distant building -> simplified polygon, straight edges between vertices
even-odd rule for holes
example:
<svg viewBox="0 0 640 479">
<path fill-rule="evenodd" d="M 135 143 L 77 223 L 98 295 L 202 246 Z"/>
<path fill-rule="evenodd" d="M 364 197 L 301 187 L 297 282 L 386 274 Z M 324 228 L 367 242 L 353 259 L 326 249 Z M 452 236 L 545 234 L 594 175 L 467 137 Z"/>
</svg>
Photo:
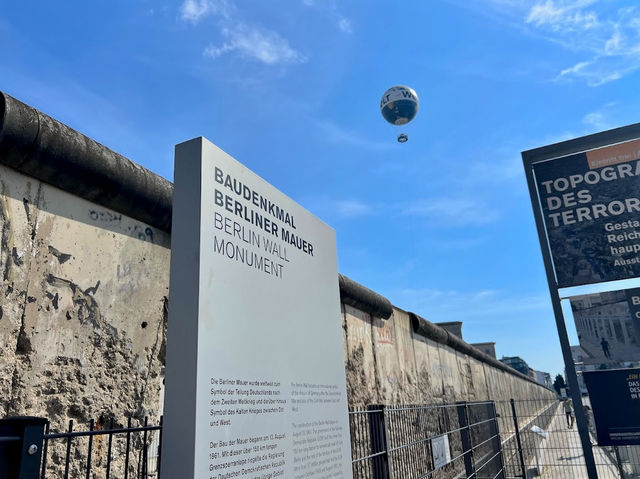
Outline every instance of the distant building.
<svg viewBox="0 0 640 479">
<path fill-rule="evenodd" d="M 462 339 L 462 321 L 451 321 L 453 322 L 448 322 L 434 323 L 437 325 L 458 337 Z"/>
<path fill-rule="evenodd" d="M 503 357 L 499 360 L 506 365 L 514 369 L 528 377 L 530 377 L 530 372 L 531 368 L 528 365 L 523 359 L 517 356 L 513 357 Z"/>
<path fill-rule="evenodd" d="M 481 343 L 475 343 L 471 345 L 478 349 L 485 354 L 489 355 L 495 359 L 497 359 L 495 348 L 495 342 L 485 342 Z"/>
<path fill-rule="evenodd" d="M 552 388 L 552 379 L 550 373 L 534 370 L 534 374 L 535 376 L 534 380 L 538 383 L 548 388 Z"/>
</svg>

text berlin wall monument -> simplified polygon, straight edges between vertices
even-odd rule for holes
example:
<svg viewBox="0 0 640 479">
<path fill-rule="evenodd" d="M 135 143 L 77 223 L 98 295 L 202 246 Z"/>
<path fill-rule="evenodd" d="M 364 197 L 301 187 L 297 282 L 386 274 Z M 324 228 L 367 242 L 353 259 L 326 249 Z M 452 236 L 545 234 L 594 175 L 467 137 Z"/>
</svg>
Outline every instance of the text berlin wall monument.
<svg viewBox="0 0 640 479">
<path fill-rule="evenodd" d="M 162 477 L 203 479 L 254 478 L 352 477 L 343 347 L 342 343 L 335 234 L 332 229 L 204 138 L 198 138 L 176 146 L 169 319 L 167 347 L 166 391 L 162 457 Z"/>
</svg>

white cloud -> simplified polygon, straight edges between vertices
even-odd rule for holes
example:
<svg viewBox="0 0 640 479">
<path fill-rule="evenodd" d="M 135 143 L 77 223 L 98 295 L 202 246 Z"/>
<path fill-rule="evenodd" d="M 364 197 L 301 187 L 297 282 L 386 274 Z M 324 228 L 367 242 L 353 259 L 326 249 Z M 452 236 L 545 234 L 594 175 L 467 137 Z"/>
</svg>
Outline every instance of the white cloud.
<svg viewBox="0 0 640 479">
<path fill-rule="evenodd" d="M 339 19 L 338 24 L 339 29 L 345 33 L 353 33 L 351 21 L 348 19 L 343 17 Z"/>
<path fill-rule="evenodd" d="M 555 81 L 565 81 L 582 80 L 586 82 L 589 86 L 596 87 L 618 80 L 640 68 L 640 54 L 636 58 L 626 55 L 622 56 L 598 57 L 591 61 L 581 62 L 571 67 L 561 71 Z"/>
<path fill-rule="evenodd" d="M 212 58 L 216 58 L 226 53 L 236 52 L 245 57 L 260 61 L 269 65 L 285 63 L 301 63 L 306 61 L 306 57 L 291 47 L 287 40 L 276 32 L 259 28 L 244 24 L 237 24 L 231 27 L 226 27 L 221 30 L 221 34 L 225 41 L 221 46 L 210 45 L 204 51 L 204 55 Z"/>
<path fill-rule="evenodd" d="M 339 219 L 343 219 L 350 221 L 360 218 L 376 215 L 380 213 L 380 209 L 377 205 L 365 202 L 365 201 L 353 198 L 339 199 L 324 196 L 306 199 L 306 203 L 313 212 L 321 217 L 333 222 Z"/>
<path fill-rule="evenodd" d="M 405 221 L 407 216 L 415 218 L 424 218 L 431 229 L 456 228 L 462 226 L 480 226 L 498 221 L 501 217 L 494 209 L 477 200 L 469 200 L 462 198 L 443 198 L 419 199 L 401 202 L 385 203 L 371 203 L 354 198 L 336 200 L 323 198 L 315 200 L 317 210 L 321 210 L 326 214 L 332 214 L 347 218 L 367 216 L 383 216 L 387 218 L 399 218 Z M 474 246 L 487 240 L 483 237 L 471 237 L 463 238 L 447 237 L 446 240 L 438 239 L 426 240 L 430 245 L 445 249 L 457 249 Z"/>
<path fill-rule="evenodd" d="M 397 143 L 390 141 L 384 141 L 374 140 L 364 136 L 358 132 L 343 127 L 327 120 L 314 121 L 316 127 L 321 131 L 324 141 L 360 148 L 376 151 L 390 150 L 397 147 Z"/>
<path fill-rule="evenodd" d="M 562 17 L 563 10 L 556 7 L 552 1 L 548 0 L 546 3 L 534 5 L 531 10 L 526 20 L 529 23 L 533 23 L 539 26 L 544 24 L 555 23 Z"/>
<path fill-rule="evenodd" d="M 565 69 L 561 71 L 560 76 L 564 76 L 572 74 L 580 74 L 585 68 L 589 67 L 592 63 L 593 62 L 581 62 L 569 68 Z"/>
<path fill-rule="evenodd" d="M 572 66 L 562 69 L 556 79 L 564 81 L 580 80 L 585 82 L 590 86 L 596 87 L 619 79 L 635 71 L 640 69 L 640 30 L 637 26 L 640 19 L 634 8 L 620 9 L 609 12 L 602 10 L 601 15 L 606 16 L 600 20 L 595 12 L 585 9 L 597 7 L 596 2 L 589 0 L 566 2 L 557 2 L 546 0 L 546 3 L 539 3 L 532 7 L 527 18 L 527 23 L 532 23 L 541 30 L 551 32 L 556 40 L 588 57 L 577 62 Z"/>
<path fill-rule="evenodd" d="M 337 2 L 334 0 L 325 0 L 321 1 L 313 0 L 302 0 L 302 4 L 307 7 L 311 7 L 323 12 L 324 12 L 334 19 L 336 26 L 344 33 L 350 34 L 353 33 L 352 23 L 350 20 L 340 13 Z"/>
<path fill-rule="evenodd" d="M 335 202 L 335 208 L 340 216 L 350 218 L 367 215 L 372 213 L 372 208 L 367 204 L 357 200 L 343 200 Z"/>
<path fill-rule="evenodd" d="M 467 250 L 471 248 L 474 248 L 488 240 L 488 237 L 483 236 L 474 237 L 457 239 L 451 239 L 447 238 L 434 241 L 433 240 L 428 242 L 429 246 L 444 250 Z"/>
<path fill-rule="evenodd" d="M 495 147 L 492 158 L 491 154 L 487 154 L 487 159 L 476 159 L 469 161 L 468 166 L 469 174 L 465 179 L 475 185 L 480 184 L 497 184 L 504 185 L 508 182 L 513 182 L 522 183 L 524 176 L 524 172 L 520 152 L 522 149 L 522 143 L 516 146 L 502 147 Z"/>
<path fill-rule="evenodd" d="M 622 37 L 620 31 L 616 29 L 612 36 L 605 42 L 604 49 L 604 53 L 607 55 L 614 55 L 621 51 Z"/>
<path fill-rule="evenodd" d="M 597 110 L 587 113 L 582 119 L 583 123 L 592 129 L 597 131 L 606 130 L 619 126 L 612 121 L 612 117 L 616 116 L 615 109 L 618 103 L 614 102 L 609 102 Z"/>
<path fill-rule="evenodd" d="M 592 11 L 582 11 L 581 9 L 593 3 L 592 1 L 556 2 L 552 0 L 546 0 L 546 2 L 534 5 L 530 10 L 526 18 L 526 23 L 532 23 L 539 27 L 546 25 L 557 31 L 562 29 L 563 31 L 579 29 L 586 30 L 590 29 L 598 25 L 598 15 Z"/>
<path fill-rule="evenodd" d="M 214 59 L 228 53 L 236 53 L 242 57 L 259 61 L 268 65 L 306 62 L 306 56 L 296 50 L 289 44 L 288 40 L 275 31 L 245 22 L 240 15 L 231 0 L 184 0 L 180 8 L 181 17 L 183 21 L 195 24 L 209 16 L 217 18 L 217 25 L 219 33 L 223 40 L 221 45 L 210 44 L 203 51 L 204 56 Z"/>
<path fill-rule="evenodd" d="M 181 19 L 195 24 L 207 16 L 221 16 L 227 19 L 233 6 L 225 0 L 185 0 L 180 8 Z"/>
<path fill-rule="evenodd" d="M 591 112 L 583 117 L 583 123 L 588 124 L 586 125 L 592 126 L 599 130 L 608 129 L 608 125 L 605 121 L 604 115 L 600 112 Z"/>
<path fill-rule="evenodd" d="M 403 289 L 398 293 L 404 308 L 419 313 L 424 312 L 426 318 L 433 322 L 461 320 L 465 322 L 472 322 L 476 319 L 488 318 L 495 322 L 514 321 L 521 313 L 542 312 L 547 311 L 550 307 L 548 295 L 542 294 L 532 294 L 521 296 L 515 295 L 511 292 L 496 290 L 467 291 L 443 290 L 432 288 L 423 288 L 421 289 Z"/>
<path fill-rule="evenodd" d="M 512 27 L 521 29 L 526 33 L 546 40 L 576 55 L 573 65 L 564 65 L 556 76 L 555 81 L 581 81 L 590 86 L 595 87 L 618 80 L 640 69 L 640 12 L 637 7 L 615 8 L 612 2 L 604 2 L 596 0 L 539 0 L 532 2 L 528 0 L 487 0 L 478 3 L 485 7 L 487 15 Z M 478 5 L 473 11 L 483 13 Z M 463 5 L 459 0 L 448 0 Z"/>
<path fill-rule="evenodd" d="M 428 218 L 433 224 L 448 226 L 481 225 L 496 222 L 499 218 L 498 213 L 494 210 L 486 205 L 475 199 L 453 198 L 433 198 L 413 201 L 402 209 L 402 214 L 408 216 L 416 216 Z"/>
</svg>

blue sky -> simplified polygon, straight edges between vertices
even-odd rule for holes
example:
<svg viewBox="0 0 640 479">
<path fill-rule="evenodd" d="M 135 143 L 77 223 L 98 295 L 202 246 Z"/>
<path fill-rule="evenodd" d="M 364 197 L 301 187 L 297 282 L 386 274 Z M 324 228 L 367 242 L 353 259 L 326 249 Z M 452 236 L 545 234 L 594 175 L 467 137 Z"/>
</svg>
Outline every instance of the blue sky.
<svg viewBox="0 0 640 479">
<path fill-rule="evenodd" d="M 335 0 L 180 0 L 173 2 L 134 0 L 102 2 L 0 2 L 0 40 L 4 46 L 0 69 L 0 89 L 36 107 L 170 180 L 173 175 L 173 145 L 202 134 L 336 229 L 340 272 L 388 297 L 395 304 L 435 322 L 461 320 L 467 342 L 497 341 L 498 355 L 520 355 L 536 369 L 559 373 L 563 366 L 520 156 L 522 150 L 639 121 L 640 9 L 634 1 L 554 0 L 467 0 L 395 2 Z M 416 89 L 422 104 L 417 118 L 403 130 L 411 136 L 408 144 L 396 144 L 398 129 L 384 122 L 379 112 L 379 99 L 388 86 L 407 84 Z M 567 326 L 575 339 L 572 321 Z"/>
</svg>

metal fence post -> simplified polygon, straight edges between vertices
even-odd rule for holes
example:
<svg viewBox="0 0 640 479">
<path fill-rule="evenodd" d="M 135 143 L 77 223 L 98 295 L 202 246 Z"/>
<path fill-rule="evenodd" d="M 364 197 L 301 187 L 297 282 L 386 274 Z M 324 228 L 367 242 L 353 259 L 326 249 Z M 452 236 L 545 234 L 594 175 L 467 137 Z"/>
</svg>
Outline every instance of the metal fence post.
<svg viewBox="0 0 640 479">
<path fill-rule="evenodd" d="M 467 402 L 457 402 L 457 409 L 461 439 L 466 475 L 467 479 L 476 479 L 476 473 L 473 455 L 472 441 L 469 422 L 468 407 Z"/>
<path fill-rule="evenodd" d="M 619 451 L 618 446 L 613 446 L 613 447 L 615 454 L 618 470 L 620 474 L 621 479 L 626 479 L 626 477 L 622 463 Z"/>
<path fill-rule="evenodd" d="M 497 457 L 499 462 L 499 471 L 495 478 L 496 479 L 505 479 L 504 465 L 503 452 L 498 421 L 498 414 L 495 406 L 495 402 L 492 400 L 490 403 L 490 412 L 493 418 L 491 432 L 495 437 L 495 447 L 494 449 L 498 455 Z"/>
<path fill-rule="evenodd" d="M 373 479 L 392 479 L 390 465 L 390 456 L 388 451 L 387 422 L 385 405 L 370 405 L 368 408 L 370 416 L 369 426 L 370 426 L 371 452 L 378 455 L 372 458 Z"/>
<path fill-rule="evenodd" d="M 159 432 L 159 436 L 157 454 L 158 454 L 156 466 L 157 475 L 157 479 L 160 479 L 161 465 L 161 460 L 162 440 L 162 436 L 163 416 L 160 416 L 160 421 L 159 423 L 160 427 Z"/>
<path fill-rule="evenodd" d="M 521 467 L 521 473 L 523 478 L 526 478 L 526 470 L 521 441 L 519 428 L 516 411 L 515 402 L 513 398 L 510 400 L 515 431 L 517 446 L 518 453 Z"/>
<path fill-rule="evenodd" d="M 12 417 L 0 420 L 0 477 L 8 479 L 38 479 L 39 475 L 45 424 L 47 420 L 43 418 L 31 417 Z"/>
<path fill-rule="evenodd" d="M 391 448 L 391 438 L 390 423 L 388 411 L 386 407 L 383 408 L 384 432 L 384 442 L 387 461 L 386 464 L 387 468 L 386 472 L 389 479 L 393 479 L 393 464 Z"/>
</svg>

